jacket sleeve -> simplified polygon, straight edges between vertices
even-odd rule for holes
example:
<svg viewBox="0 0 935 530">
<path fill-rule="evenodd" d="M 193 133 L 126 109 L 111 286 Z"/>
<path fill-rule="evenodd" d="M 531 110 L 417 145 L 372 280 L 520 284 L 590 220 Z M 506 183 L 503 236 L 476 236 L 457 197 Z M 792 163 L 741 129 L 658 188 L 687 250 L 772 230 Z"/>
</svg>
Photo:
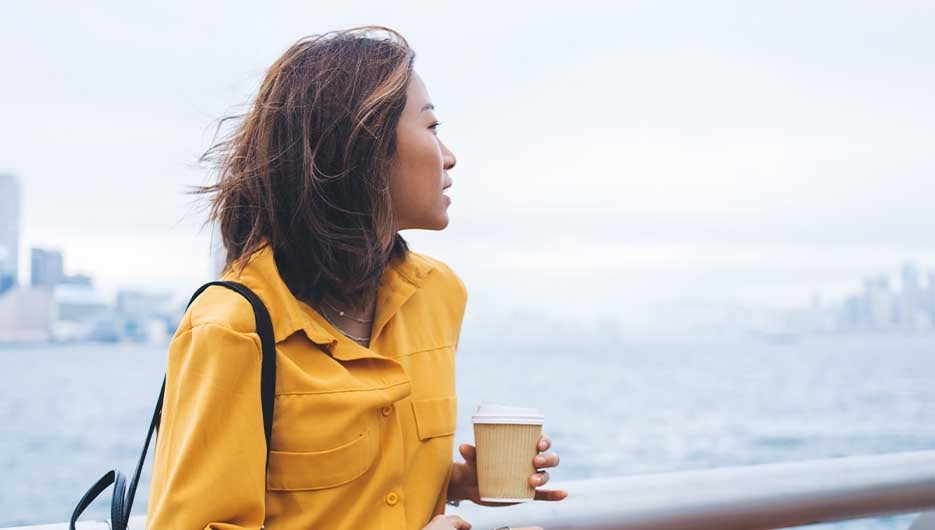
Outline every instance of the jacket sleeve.
<svg viewBox="0 0 935 530">
<path fill-rule="evenodd" d="M 240 332 L 218 323 L 202 323 L 176 334 L 169 346 L 163 413 L 157 439 L 146 525 L 146 529 L 221 530 L 261 529 L 265 519 L 266 445 L 263 424 L 260 389 L 262 349 L 257 334 Z"/>
</svg>

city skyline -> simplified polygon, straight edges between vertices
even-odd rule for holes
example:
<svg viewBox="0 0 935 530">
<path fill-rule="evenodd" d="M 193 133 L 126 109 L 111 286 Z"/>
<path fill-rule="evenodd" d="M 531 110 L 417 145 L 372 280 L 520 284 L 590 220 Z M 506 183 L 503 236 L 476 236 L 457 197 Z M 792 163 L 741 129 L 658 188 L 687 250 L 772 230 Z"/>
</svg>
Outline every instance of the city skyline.
<svg viewBox="0 0 935 530">
<path fill-rule="evenodd" d="M 19 270 L 20 224 L 20 193 L 18 181 L 14 174 L 0 172 L 0 295 L 18 282 Z"/>
<path fill-rule="evenodd" d="M 910 1 L 751 5 L 727 1 L 597 3 L 554 9 L 495 4 L 504 17 L 492 21 L 485 10 L 456 5 L 408 6 L 373 6 L 363 15 L 349 15 L 338 6 L 299 6 L 269 15 L 276 24 L 256 24 L 254 11 L 234 6 L 221 12 L 172 0 L 131 11 L 114 1 L 63 7 L 54 21 L 37 5 L 16 2 L 0 43 L 25 52 L 9 58 L 8 69 L 34 79 L 60 79 L 60 83 L 0 85 L 0 105 L 5 117 L 0 169 L 20 176 L 23 199 L 23 247 L 60 248 L 72 273 L 91 271 L 109 292 L 144 281 L 147 288 L 189 291 L 211 275 L 210 230 L 198 231 L 206 210 L 184 191 L 210 182 L 211 174 L 195 162 L 210 144 L 218 118 L 245 110 L 270 63 L 300 36 L 376 21 L 402 31 L 417 53 L 415 68 L 424 79 L 442 125 L 438 132 L 456 155 L 448 226 L 443 232 L 403 231 L 413 248 L 443 260 L 462 276 L 479 310 L 582 307 L 582 314 L 619 314 L 633 322 L 673 319 L 673 309 L 722 303 L 784 308 L 805 306 L 816 291 L 826 300 L 844 296 L 871 273 L 905 262 L 935 263 L 934 216 L 935 177 L 935 73 L 925 67 L 935 59 L 935 6 Z M 439 19 L 464 22 L 439 33 Z M 216 20 L 210 32 L 194 21 Z"/>
<path fill-rule="evenodd" d="M 736 313 L 721 322 L 709 319 L 706 323 L 709 329 L 726 329 L 731 328 L 774 336 L 778 328 L 780 336 L 791 334 L 902 330 L 907 331 L 935 331 L 935 268 L 905 261 L 898 272 L 899 290 L 890 290 L 892 274 L 876 272 L 862 275 L 863 291 L 846 293 L 841 299 L 823 303 L 819 294 L 813 293 L 811 307 L 788 310 L 778 317 L 760 314 L 763 308 L 748 307 L 738 320 Z M 45 288 L 53 292 L 57 313 L 72 313 L 69 318 L 81 320 L 80 313 L 89 313 L 94 317 L 114 319 L 107 307 L 120 308 L 129 297 L 138 300 L 135 305 L 150 308 L 150 313 L 140 314 L 129 325 L 132 333 L 138 333 L 144 319 L 158 313 L 161 327 L 174 318 L 167 313 L 169 307 L 178 306 L 180 291 L 153 294 L 139 291 L 140 286 L 125 286 L 113 293 L 110 301 L 95 288 L 92 277 L 81 274 L 69 275 L 65 273 L 65 256 L 61 250 L 29 247 L 29 282 L 22 282 L 22 288 L 40 289 Z M 223 263 L 219 235 L 215 226 L 211 236 L 216 245 L 205 253 L 216 275 Z M 604 316 L 597 325 L 604 332 L 609 330 L 615 337 L 620 324 L 626 326 L 628 322 Z M 0 210 L 0 216 L 10 217 L 9 212 L 18 212 L 18 202 L 8 200 Z M 103 333 L 107 337 L 115 337 L 112 325 L 103 331 L 87 327 L 83 333 Z M 59 286 L 78 285 L 79 290 L 60 292 Z M 19 241 L 18 231 L 7 232 L 7 240 Z M 31 304 L 39 307 L 50 302 L 34 298 Z M 721 309 L 731 310 L 731 305 L 726 299 L 721 301 Z M 15 177 L 9 176 L 6 181 L 15 183 Z M 155 299 L 160 307 L 153 306 Z"/>
<path fill-rule="evenodd" d="M 223 261 L 223 255 L 219 253 L 219 247 L 196 249 L 197 260 L 208 266 L 200 278 L 191 280 L 187 286 L 184 282 L 171 285 L 155 285 L 142 275 L 131 277 L 133 281 L 126 281 L 126 275 L 120 284 L 112 282 L 105 272 L 84 268 L 65 267 L 66 254 L 60 247 L 45 248 L 28 245 L 28 249 L 19 249 L 20 261 L 20 285 L 27 286 L 36 282 L 32 275 L 38 264 L 46 263 L 51 257 L 56 261 L 57 273 L 67 283 L 75 283 L 89 285 L 94 281 L 94 290 L 111 303 L 119 298 L 121 292 L 136 291 L 167 293 L 177 302 L 186 299 L 191 290 L 199 284 L 214 278 Z M 686 315 L 698 316 L 699 310 L 704 313 L 712 308 L 746 307 L 752 311 L 768 311 L 772 309 L 783 309 L 794 315 L 803 304 L 790 303 L 778 307 L 754 303 L 749 300 L 738 300 L 725 290 L 723 296 L 701 300 L 692 300 L 688 298 L 667 300 L 666 313 L 683 315 L 685 328 L 713 325 L 709 315 L 705 315 L 697 322 L 692 322 Z M 798 300 L 817 297 L 826 301 L 831 300 L 842 315 L 848 298 L 853 298 L 854 289 L 862 283 L 865 288 L 869 281 L 887 284 L 892 279 L 898 277 L 896 273 L 881 274 L 868 269 L 853 277 L 845 279 L 837 293 L 820 285 L 807 292 L 803 291 L 796 294 Z M 660 321 L 663 312 L 657 307 L 657 313 L 644 314 L 636 327 L 663 333 L 672 330 Z M 519 297 L 502 312 L 530 310 L 540 302 L 533 297 Z M 481 293 L 479 307 L 475 310 L 485 311 L 489 309 L 492 298 Z M 609 321 L 625 322 L 633 317 L 624 310 L 614 314 Z M 585 263 L 582 272 L 586 272 L 589 268 L 608 270 L 608 263 Z M 535 312 L 554 317 L 557 311 L 553 308 L 536 307 Z M 655 256 L 650 252 L 642 258 L 650 257 L 648 263 L 665 257 L 665 252 Z M 216 245 L 220 245 L 220 237 L 215 228 L 210 234 Z M 927 271 L 928 283 L 935 277 L 935 266 Z M 549 274 L 547 269 L 539 273 Z M 935 264 L 935 260 L 926 263 Z M 904 265 L 907 260 L 900 260 Z M 29 227 L 19 227 L 25 230 Z"/>
</svg>

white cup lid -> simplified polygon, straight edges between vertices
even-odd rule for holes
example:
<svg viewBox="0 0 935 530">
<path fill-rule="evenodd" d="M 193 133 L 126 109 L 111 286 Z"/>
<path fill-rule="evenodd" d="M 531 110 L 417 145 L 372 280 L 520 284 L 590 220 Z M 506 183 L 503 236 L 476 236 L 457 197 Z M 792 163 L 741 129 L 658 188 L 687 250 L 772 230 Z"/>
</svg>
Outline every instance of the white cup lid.
<svg viewBox="0 0 935 530">
<path fill-rule="evenodd" d="M 540 425 L 544 423 L 544 415 L 540 413 L 538 409 L 534 408 L 517 407 L 496 403 L 481 403 L 476 406 L 474 415 L 472 415 L 472 423 L 477 424 L 533 424 Z"/>
</svg>

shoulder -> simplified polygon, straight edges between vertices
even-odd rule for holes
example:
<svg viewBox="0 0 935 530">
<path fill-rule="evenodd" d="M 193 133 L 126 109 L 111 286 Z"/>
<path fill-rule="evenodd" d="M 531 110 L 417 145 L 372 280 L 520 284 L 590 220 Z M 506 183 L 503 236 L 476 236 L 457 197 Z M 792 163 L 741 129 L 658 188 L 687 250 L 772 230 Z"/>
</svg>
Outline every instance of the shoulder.
<svg viewBox="0 0 935 530">
<path fill-rule="evenodd" d="M 433 267 L 426 277 L 423 287 L 426 292 L 429 302 L 434 309 L 433 317 L 447 326 L 446 339 L 447 343 L 458 345 L 461 327 L 466 313 L 467 299 L 467 289 L 461 278 L 448 264 L 441 260 L 424 254 L 419 254 L 418 258 L 423 259 Z"/>
<path fill-rule="evenodd" d="M 428 281 L 445 289 L 451 294 L 456 294 L 461 298 L 466 299 L 467 295 L 466 285 L 458 274 L 454 271 L 452 267 L 440 259 L 421 253 L 411 251 L 415 259 L 421 260 L 424 263 L 431 265 L 432 269 L 428 276 Z"/>
<path fill-rule="evenodd" d="M 223 286 L 213 285 L 208 287 L 197 296 L 188 307 L 180 323 L 179 332 L 184 332 L 195 328 L 204 326 L 217 328 L 238 334 L 248 334 L 255 333 L 256 322 L 252 307 L 249 301 L 237 292 Z"/>
<path fill-rule="evenodd" d="M 259 379 L 263 355 L 260 338 L 255 332 L 251 304 L 236 292 L 221 286 L 212 285 L 204 289 L 189 305 L 168 346 L 166 372 L 168 397 L 170 392 L 182 392 L 193 395 L 234 395 L 238 386 L 252 378 Z"/>
</svg>

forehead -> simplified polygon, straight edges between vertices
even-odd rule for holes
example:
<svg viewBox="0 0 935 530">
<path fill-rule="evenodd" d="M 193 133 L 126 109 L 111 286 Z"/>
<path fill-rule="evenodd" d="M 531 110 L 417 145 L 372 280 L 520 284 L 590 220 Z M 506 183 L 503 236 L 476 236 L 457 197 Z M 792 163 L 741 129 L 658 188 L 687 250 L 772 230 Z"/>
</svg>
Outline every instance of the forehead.
<svg viewBox="0 0 935 530">
<path fill-rule="evenodd" d="M 407 94 L 406 111 L 416 114 L 421 113 L 423 106 L 430 102 L 428 92 L 422 79 L 417 72 L 413 71 L 407 87 Z"/>
</svg>

